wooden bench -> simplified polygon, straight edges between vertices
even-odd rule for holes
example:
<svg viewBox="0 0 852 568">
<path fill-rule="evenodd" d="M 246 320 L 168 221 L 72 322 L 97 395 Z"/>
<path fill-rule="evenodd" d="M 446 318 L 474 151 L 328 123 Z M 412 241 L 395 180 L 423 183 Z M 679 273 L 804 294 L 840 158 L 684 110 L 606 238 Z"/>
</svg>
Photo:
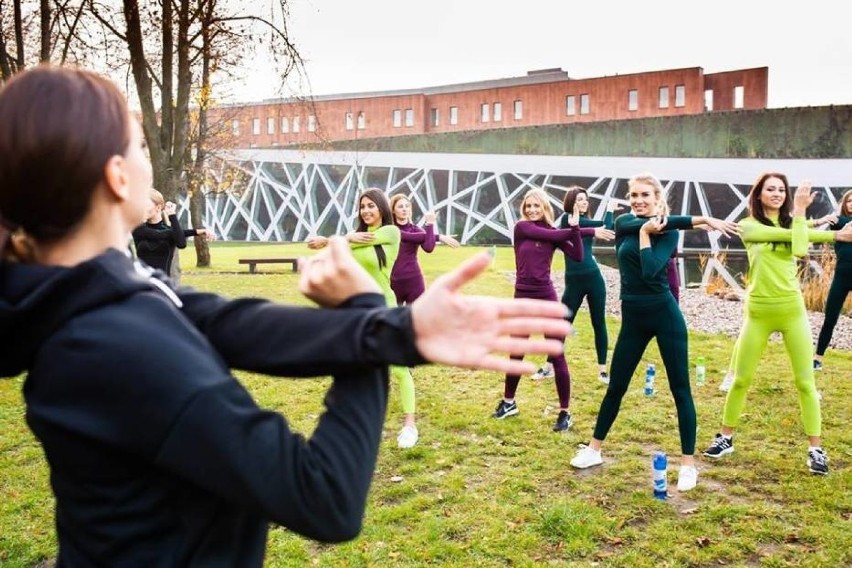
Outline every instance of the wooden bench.
<svg viewBox="0 0 852 568">
<path fill-rule="evenodd" d="M 249 264 L 249 273 L 256 273 L 256 266 L 259 264 L 290 264 L 294 273 L 298 270 L 298 258 L 256 258 L 252 259 L 239 259 L 238 264 Z"/>
</svg>

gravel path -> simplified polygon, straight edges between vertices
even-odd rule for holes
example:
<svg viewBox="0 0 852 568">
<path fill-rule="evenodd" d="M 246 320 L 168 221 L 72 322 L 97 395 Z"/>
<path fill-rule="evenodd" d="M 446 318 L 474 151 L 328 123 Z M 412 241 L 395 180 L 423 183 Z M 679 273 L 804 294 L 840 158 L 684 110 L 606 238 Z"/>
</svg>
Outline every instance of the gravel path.
<svg viewBox="0 0 852 568">
<path fill-rule="evenodd" d="M 733 337 L 737 336 L 741 328 L 743 316 L 743 303 L 739 301 L 731 301 L 708 295 L 699 289 L 681 289 L 680 306 L 690 331 L 697 331 L 715 334 L 723 334 Z M 607 284 L 607 314 L 620 318 L 620 310 L 618 270 L 602 265 L 601 270 Z M 852 350 L 852 319 L 842 314 L 834 331 L 830 347 L 834 349 Z M 824 316 L 822 312 L 809 312 L 810 323 L 815 342 L 822 325 Z M 554 283 L 560 296 L 564 287 L 563 274 L 554 274 Z M 507 273 L 508 278 L 514 282 L 514 273 Z M 774 334 L 773 339 L 780 340 L 780 334 Z M 586 303 L 584 302 L 581 310 L 587 310 Z"/>
</svg>

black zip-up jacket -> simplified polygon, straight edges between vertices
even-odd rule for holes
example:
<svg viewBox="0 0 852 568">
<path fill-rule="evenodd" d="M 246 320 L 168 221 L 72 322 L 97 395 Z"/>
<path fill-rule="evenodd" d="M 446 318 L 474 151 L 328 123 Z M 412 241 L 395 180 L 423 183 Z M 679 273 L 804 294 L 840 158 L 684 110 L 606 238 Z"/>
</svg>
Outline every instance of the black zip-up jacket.
<svg viewBox="0 0 852 568">
<path fill-rule="evenodd" d="M 27 422 L 43 446 L 50 467 L 59 545 L 58 566 L 262 566 L 269 521 L 326 543 L 351 539 L 358 534 L 377 455 L 388 395 L 387 363 L 410 365 L 425 362 L 415 349 L 409 309 L 385 309 L 383 295 L 359 294 L 337 309 L 287 307 L 256 299 L 231 300 L 185 288 L 174 289 L 156 273 L 113 249 L 72 269 L 0 262 L 0 377 L 28 372 L 24 385 Z M 326 409 L 313 436 L 308 440 L 290 430 L 282 415 L 260 409 L 230 372 L 229 367 L 282 376 L 335 376 L 325 399 Z"/>
<path fill-rule="evenodd" d="M 155 223 L 144 223 L 135 228 L 132 232 L 137 257 L 153 268 L 159 269 L 169 275 L 175 248 L 184 249 L 187 245 L 186 237 L 197 236 L 197 231 L 193 229 L 186 230 L 181 227 L 177 215 L 169 215 L 170 225 L 162 221 Z"/>
</svg>

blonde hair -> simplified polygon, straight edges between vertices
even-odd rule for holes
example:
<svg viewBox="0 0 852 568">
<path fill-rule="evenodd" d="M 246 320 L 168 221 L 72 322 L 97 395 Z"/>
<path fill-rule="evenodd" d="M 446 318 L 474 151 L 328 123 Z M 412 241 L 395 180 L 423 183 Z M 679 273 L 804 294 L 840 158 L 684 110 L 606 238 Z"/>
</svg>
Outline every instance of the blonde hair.
<svg viewBox="0 0 852 568">
<path fill-rule="evenodd" d="M 852 190 L 849 190 L 843 194 L 838 204 L 838 209 L 837 214 L 840 216 L 852 216 L 852 204 L 847 208 L 845 204 L 852 194 Z"/>
<path fill-rule="evenodd" d="M 407 195 L 400 193 L 394 195 L 390 198 L 389 203 L 392 213 L 396 204 L 400 201 L 404 199 L 411 204 L 412 202 L 411 198 Z"/>
<path fill-rule="evenodd" d="M 165 206 L 165 199 L 162 193 L 157 190 L 152 188 L 149 193 L 149 197 L 153 202 L 161 207 Z"/>
<path fill-rule="evenodd" d="M 661 215 L 668 215 L 670 212 L 670 208 L 667 202 L 667 197 L 666 192 L 658 178 L 651 173 L 645 172 L 632 176 L 628 181 L 628 191 L 637 185 L 651 185 L 654 189 L 654 193 L 657 199 L 656 214 Z"/>
<path fill-rule="evenodd" d="M 531 198 L 538 200 L 542 207 L 545 221 L 552 226 L 554 221 L 554 211 L 546 193 L 541 188 L 533 188 L 526 192 L 519 208 L 520 218 L 524 220 L 528 220 L 524 210 L 527 200 Z"/>
</svg>

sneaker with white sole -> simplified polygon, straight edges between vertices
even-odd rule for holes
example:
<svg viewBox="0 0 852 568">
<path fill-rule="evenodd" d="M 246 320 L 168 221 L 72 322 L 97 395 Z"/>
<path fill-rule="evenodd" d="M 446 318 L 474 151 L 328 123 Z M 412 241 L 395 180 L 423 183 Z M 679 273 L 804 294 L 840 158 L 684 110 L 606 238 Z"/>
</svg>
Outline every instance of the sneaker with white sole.
<svg viewBox="0 0 852 568">
<path fill-rule="evenodd" d="M 821 361 L 814 358 L 813 363 L 813 367 L 814 371 L 820 371 L 823 369 L 823 365 Z"/>
<path fill-rule="evenodd" d="M 518 407 L 515 401 L 509 402 L 504 401 L 506 400 L 501 399 L 497 406 L 496 410 L 492 415 L 493 418 L 499 419 L 503 419 L 510 416 L 517 415 L 519 411 Z"/>
<path fill-rule="evenodd" d="M 554 372 L 552 364 L 548 363 L 530 376 L 532 380 L 537 381 L 545 379 L 554 377 Z"/>
<path fill-rule="evenodd" d="M 610 381 L 610 379 L 607 372 L 605 371 L 600 371 L 599 376 L 599 381 L 605 385 L 609 385 Z"/>
<path fill-rule="evenodd" d="M 808 454 L 807 465 L 811 473 L 822 475 L 828 475 L 828 464 L 829 458 L 823 450 L 819 448 L 815 448 L 813 449 L 809 449 Z"/>
<path fill-rule="evenodd" d="M 418 431 L 415 425 L 405 425 L 400 431 L 397 438 L 398 448 L 403 449 L 411 448 L 415 446 L 419 437 Z"/>
<path fill-rule="evenodd" d="M 729 371 L 726 375 L 723 380 L 719 386 L 719 390 L 723 392 L 729 392 L 734 382 L 735 378 L 734 374 Z"/>
<path fill-rule="evenodd" d="M 681 465 L 679 470 L 677 486 L 678 491 L 685 492 L 695 488 L 697 484 L 698 474 L 697 468 L 695 466 Z"/>
<path fill-rule="evenodd" d="M 553 432 L 558 432 L 568 430 L 573 424 L 573 420 L 571 414 L 564 410 L 560 410 L 555 423 L 553 427 Z"/>
<path fill-rule="evenodd" d="M 734 452 L 733 442 L 732 437 L 727 437 L 718 432 L 709 448 L 703 452 L 704 456 L 712 458 L 719 458 L 723 456 Z"/>
<path fill-rule="evenodd" d="M 571 466 L 578 469 L 583 469 L 603 464 L 601 452 L 592 448 L 589 446 L 585 446 L 580 450 L 570 462 Z"/>
</svg>

